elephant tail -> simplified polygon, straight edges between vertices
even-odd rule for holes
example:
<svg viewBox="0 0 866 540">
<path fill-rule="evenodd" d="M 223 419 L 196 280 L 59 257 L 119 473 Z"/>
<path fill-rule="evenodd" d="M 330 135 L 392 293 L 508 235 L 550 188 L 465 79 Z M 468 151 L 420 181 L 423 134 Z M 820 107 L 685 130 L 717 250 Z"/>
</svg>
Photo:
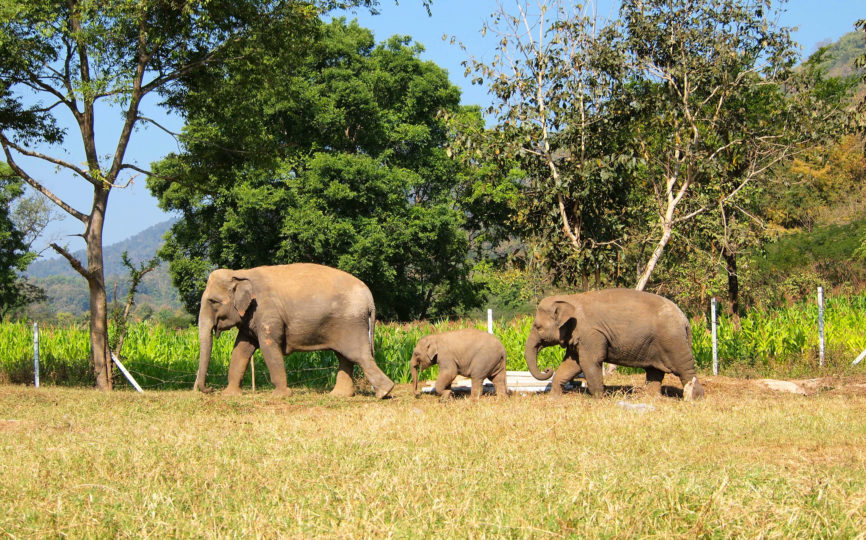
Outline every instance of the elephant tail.
<svg viewBox="0 0 866 540">
<path fill-rule="evenodd" d="M 375 344 L 374 346 L 375 338 L 376 314 L 375 309 L 375 305 L 371 305 L 368 314 L 368 340 L 370 347 L 370 351 L 373 358 L 375 358 Z"/>
<path fill-rule="evenodd" d="M 691 347 L 692 341 L 692 330 L 690 322 L 686 318 L 685 323 L 685 327 L 687 342 L 689 346 L 690 347 Z"/>
</svg>

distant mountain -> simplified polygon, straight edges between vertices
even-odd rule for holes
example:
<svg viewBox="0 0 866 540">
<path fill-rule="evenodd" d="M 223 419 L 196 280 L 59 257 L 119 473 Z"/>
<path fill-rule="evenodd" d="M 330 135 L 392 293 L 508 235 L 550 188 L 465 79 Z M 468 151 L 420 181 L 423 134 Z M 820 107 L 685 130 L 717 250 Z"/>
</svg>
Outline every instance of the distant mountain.
<svg viewBox="0 0 866 540">
<path fill-rule="evenodd" d="M 33 307 L 34 313 L 39 313 L 39 318 L 48 318 L 59 313 L 67 313 L 77 317 L 89 311 L 89 294 L 86 282 L 69 264 L 66 260 L 58 256 L 50 259 L 36 260 L 25 273 L 29 280 L 46 291 L 49 300 Z M 153 257 L 164 242 L 163 236 L 177 220 L 169 220 L 153 226 L 123 241 L 104 247 L 106 286 L 109 303 L 117 296 L 118 301 L 123 302 L 129 286 L 128 271 L 122 264 L 122 253 L 126 250 L 132 263 L 137 266 Z M 136 305 L 149 306 L 154 310 L 166 309 L 176 311 L 182 308 L 168 271 L 167 264 L 163 262 L 154 270 L 145 276 L 136 296 Z M 72 254 L 82 262 L 85 258 L 85 251 L 81 250 Z"/>
<path fill-rule="evenodd" d="M 153 257 L 164 241 L 163 236 L 177 220 L 173 219 L 152 226 L 139 233 L 134 235 L 127 239 L 104 247 L 103 253 L 106 276 L 117 274 L 125 275 L 128 271 L 123 267 L 121 257 L 123 252 L 127 251 L 132 262 L 137 265 Z M 29 278 L 44 278 L 54 276 L 80 276 L 67 261 L 59 256 L 46 259 L 39 259 L 30 265 L 25 274 Z M 76 258 L 84 263 L 86 255 L 83 249 L 72 253 Z"/>
<path fill-rule="evenodd" d="M 855 60 L 866 52 L 866 41 L 862 32 L 853 31 L 844 35 L 836 42 L 828 45 L 824 60 L 820 65 L 830 77 L 845 77 L 856 74 L 861 74 L 863 70 L 855 67 Z"/>
</svg>

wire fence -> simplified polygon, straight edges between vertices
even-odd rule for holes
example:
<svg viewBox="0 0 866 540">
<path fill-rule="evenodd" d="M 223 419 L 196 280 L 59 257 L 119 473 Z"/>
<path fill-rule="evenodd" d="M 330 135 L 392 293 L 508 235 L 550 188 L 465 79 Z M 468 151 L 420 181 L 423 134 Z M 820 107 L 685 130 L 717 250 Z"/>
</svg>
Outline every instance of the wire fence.
<svg viewBox="0 0 866 540">
<path fill-rule="evenodd" d="M 720 373 L 795 377 L 813 374 L 820 366 L 820 349 L 825 349 L 828 367 L 838 372 L 843 369 L 859 369 L 852 362 L 866 347 L 866 295 L 824 298 L 826 314 L 814 301 L 780 309 L 754 310 L 742 317 L 719 315 L 716 321 L 716 335 L 713 339 L 709 301 L 706 314 L 692 318 L 693 354 L 699 371 Z M 0 323 L 0 382 L 34 384 L 37 370 L 41 384 L 92 386 L 95 382 L 90 362 L 88 328 L 83 325 L 47 327 L 40 330 L 37 368 L 33 329 L 28 323 Z M 123 363 L 142 388 L 149 390 L 175 390 L 192 388 L 198 368 L 199 350 L 197 328 L 177 329 L 146 322 L 130 325 L 121 356 Z M 377 324 L 375 334 L 375 359 L 380 368 L 396 383 L 411 382 L 409 360 L 417 340 L 427 334 L 471 327 L 488 330 L 489 320 L 461 319 L 426 322 Z M 306 353 L 294 353 L 284 359 L 289 385 L 323 389 L 334 385 L 338 364 L 336 355 L 328 350 Z M 532 317 L 519 317 L 511 320 L 496 320 L 492 331 L 506 347 L 509 370 L 527 370 L 522 351 L 532 323 Z M 214 342 L 206 383 L 217 388 L 226 385 L 235 332 L 229 331 Z M 242 387 L 251 388 L 254 366 L 257 390 L 272 387 L 269 373 L 258 350 L 242 380 Z M 563 357 L 560 349 L 553 347 L 542 350 L 538 360 L 541 368 L 557 366 Z M 421 375 L 428 380 L 438 374 L 435 366 Z M 120 388 L 128 384 L 118 372 L 114 380 Z M 355 368 L 356 379 L 363 379 L 362 370 Z M 825 329 L 819 338 L 819 319 Z"/>
</svg>

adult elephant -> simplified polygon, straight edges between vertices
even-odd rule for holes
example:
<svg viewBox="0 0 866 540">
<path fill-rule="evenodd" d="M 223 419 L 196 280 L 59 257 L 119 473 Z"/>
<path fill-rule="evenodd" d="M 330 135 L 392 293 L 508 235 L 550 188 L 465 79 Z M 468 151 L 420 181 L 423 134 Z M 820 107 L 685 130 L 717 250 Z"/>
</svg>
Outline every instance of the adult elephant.
<svg viewBox="0 0 866 540">
<path fill-rule="evenodd" d="M 659 393 L 664 375 L 671 372 L 679 377 L 683 385 L 685 399 L 697 399 L 703 396 L 703 389 L 697 380 L 691 348 L 691 331 L 689 322 L 680 309 L 671 301 L 655 294 L 629 289 L 608 289 L 572 295 L 553 296 L 544 299 L 539 303 L 533 325 L 525 347 L 525 356 L 528 368 L 535 378 L 545 380 L 553 376 L 551 395 L 562 394 L 564 384 L 583 371 L 591 395 L 598 397 L 604 393 L 602 368 L 603 362 L 645 369 L 647 385 L 650 392 Z M 565 357 L 555 373 L 550 368 L 541 373 L 536 364 L 540 349 L 557 344 L 566 349 Z"/>
<path fill-rule="evenodd" d="M 226 395 L 239 395 L 242 377 L 255 350 L 261 350 L 277 395 L 288 395 L 284 356 L 296 351 L 333 350 L 339 359 L 339 369 L 332 395 L 349 396 L 355 394 L 352 376 L 354 363 L 360 365 L 379 398 L 387 396 L 395 384 L 375 364 L 373 344 L 375 321 L 375 308 L 371 292 L 363 282 L 348 273 L 322 265 L 302 264 L 266 266 L 243 270 L 218 269 L 211 273 L 202 297 L 198 321 L 200 348 L 200 361 L 194 389 L 205 391 L 205 380 L 212 352 L 213 337 L 230 328 L 237 327 L 238 331 L 230 362 Z"/>
</svg>

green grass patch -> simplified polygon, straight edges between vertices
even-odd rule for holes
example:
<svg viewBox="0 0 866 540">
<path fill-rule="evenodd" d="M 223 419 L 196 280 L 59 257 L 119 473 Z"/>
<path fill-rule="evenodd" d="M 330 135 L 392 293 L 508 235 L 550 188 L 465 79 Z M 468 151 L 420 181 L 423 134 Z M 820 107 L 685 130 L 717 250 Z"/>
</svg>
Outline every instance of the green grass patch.
<svg viewBox="0 0 866 540">
<path fill-rule="evenodd" d="M 298 390 L 291 398 L 274 399 L 265 391 L 229 399 L 189 392 L 103 393 L 88 389 L 0 387 L 0 500 L 5 501 L 0 528 L 9 537 L 339 537 L 343 538 L 486 537 L 718 537 L 855 538 L 866 529 L 866 428 L 864 395 L 828 391 L 809 397 L 742 391 L 734 396 L 710 379 L 706 401 L 691 404 L 670 398 L 645 398 L 655 409 L 641 414 L 619 407 L 616 401 L 641 399 L 618 394 L 598 400 L 572 393 L 555 402 L 543 396 L 439 402 L 434 396 L 412 399 L 407 385 L 396 388 L 395 399 L 380 401 L 366 395 L 342 400 L 313 390 Z M 611 376 L 613 385 L 640 383 L 641 376 Z"/>
</svg>

